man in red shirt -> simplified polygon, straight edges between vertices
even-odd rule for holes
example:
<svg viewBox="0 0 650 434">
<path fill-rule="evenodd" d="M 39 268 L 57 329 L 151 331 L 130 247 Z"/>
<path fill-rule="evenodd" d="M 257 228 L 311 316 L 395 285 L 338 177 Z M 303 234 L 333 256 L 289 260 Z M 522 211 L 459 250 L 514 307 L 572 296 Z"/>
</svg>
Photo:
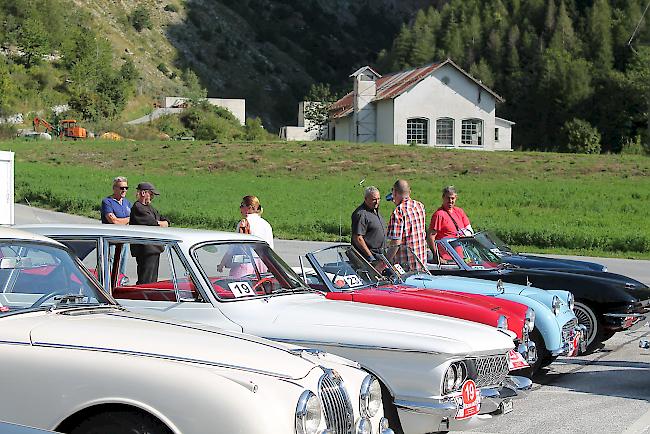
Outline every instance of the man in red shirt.
<svg viewBox="0 0 650 434">
<path fill-rule="evenodd" d="M 431 219 L 427 236 L 427 242 L 431 250 L 436 254 L 436 249 L 435 240 L 446 238 L 473 235 L 473 230 L 469 220 L 464 211 L 460 208 L 455 206 L 457 198 L 457 194 L 454 186 L 445 186 L 442 191 L 442 206 L 436 210 Z"/>
<path fill-rule="evenodd" d="M 426 227 L 425 206 L 420 202 L 415 200 L 410 197 L 410 186 L 406 180 L 399 180 L 395 182 L 392 191 L 392 201 L 397 205 L 390 218 L 387 230 L 388 247 L 403 245 L 410 248 L 422 263 L 426 263 Z M 416 262 L 407 251 L 400 249 L 400 262 L 404 265 L 415 268 Z"/>
</svg>

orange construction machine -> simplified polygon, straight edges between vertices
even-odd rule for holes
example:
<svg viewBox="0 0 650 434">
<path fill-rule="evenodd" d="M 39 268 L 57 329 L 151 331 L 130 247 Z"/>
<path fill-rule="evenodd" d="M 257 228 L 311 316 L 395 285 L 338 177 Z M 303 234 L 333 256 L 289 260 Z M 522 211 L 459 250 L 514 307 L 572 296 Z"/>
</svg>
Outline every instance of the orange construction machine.
<svg viewBox="0 0 650 434">
<path fill-rule="evenodd" d="M 87 131 L 85 128 L 77 126 L 77 120 L 71 119 L 61 120 L 58 125 L 53 125 L 43 119 L 36 117 L 33 121 L 34 132 L 36 131 L 38 126 L 42 126 L 55 137 L 63 138 L 64 137 L 75 139 L 80 139 L 87 138 Z"/>
</svg>

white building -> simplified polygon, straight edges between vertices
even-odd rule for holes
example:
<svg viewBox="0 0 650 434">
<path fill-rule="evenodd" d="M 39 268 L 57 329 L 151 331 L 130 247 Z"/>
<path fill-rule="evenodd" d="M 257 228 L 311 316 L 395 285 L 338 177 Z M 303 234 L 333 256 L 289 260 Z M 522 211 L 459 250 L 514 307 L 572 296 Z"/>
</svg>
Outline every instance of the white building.
<svg viewBox="0 0 650 434">
<path fill-rule="evenodd" d="M 305 118 L 305 110 L 310 104 L 314 104 L 314 102 L 303 101 L 299 103 L 298 114 L 298 121 L 297 126 L 287 126 L 281 127 L 279 134 L 280 138 L 286 140 L 301 140 L 310 141 L 327 138 L 327 127 L 321 127 L 313 126 L 312 122 Z"/>
<path fill-rule="evenodd" d="M 330 111 L 329 139 L 357 142 L 376 142 L 394 144 L 414 144 L 447 148 L 457 148 L 487 150 L 511 150 L 511 130 L 514 123 L 495 116 L 496 103 L 505 101 L 500 96 L 463 70 L 450 59 L 441 62 L 389 75 L 382 76 L 368 66 L 361 68 L 351 75 L 354 81 L 353 91 L 334 103 Z"/>
<path fill-rule="evenodd" d="M 211 98 L 206 98 L 207 102 L 213 105 L 227 109 L 237 118 L 241 125 L 245 125 L 246 118 L 245 109 L 245 99 L 233 99 Z M 158 104 L 158 108 L 186 108 L 189 99 L 184 97 L 173 97 L 160 97 Z"/>
</svg>

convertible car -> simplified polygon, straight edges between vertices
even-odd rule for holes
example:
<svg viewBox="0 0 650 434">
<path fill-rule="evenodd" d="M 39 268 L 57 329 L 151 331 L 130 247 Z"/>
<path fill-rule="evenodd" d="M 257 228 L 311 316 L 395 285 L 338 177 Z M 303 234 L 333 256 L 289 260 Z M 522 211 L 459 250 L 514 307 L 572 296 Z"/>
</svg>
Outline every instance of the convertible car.
<svg viewBox="0 0 650 434">
<path fill-rule="evenodd" d="M 531 387 L 530 379 L 508 375 L 508 353 L 513 347 L 512 337 L 508 333 L 482 324 L 413 311 L 330 300 L 310 288 L 260 239 L 248 235 L 197 230 L 138 226 L 96 225 L 34 225 L 29 230 L 52 236 L 71 247 L 96 274 L 104 288 L 131 310 L 214 325 L 227 329 L 241 331 L 283 342 L 316 348 L 357 361 L 380 381 L 386 416 L 395 432 L 420 433 L 465 429 L 512 410 L 513 399 Z M 155 244 L 161 251 L 158 278 L 151 282 L 136 282 L 136 263 L 126 245 Z M 127 261 L 122 274 L 122 261 Z"/>
<path fill-rule="evenodd" d="M 206 326 L 166 320 L 127 312 L 99 287 L 96 280 L 65 246 L 44 237 L 12 229 L 0 228 L 0 344 L 2 359 L 0 378 L 4 393 L 0 394 L 0 420 L 71 434 L 202 434 L 216 431 L 232 433 L 338 434 L 377 432 L 391 434 L 381 407 L 381 389 L 378 380 L 360 369 L 357 363 L 330 354 L 268 341 L 257 337 Z"/>
<path fill-rule="evenodd" d="M 501 258 L 502 261 L 509 263 L 522 268 L 537 269 L 563 269 L 576 270 L 581 269 L 602 272 L 607 272 L 607 267 L 601 264 L 587 261 L 553 258 L 542 256 L 518 253 L 513 250 L 495 234 L 489 231 L 482 231 L 474 235 L 474 238 L 493 253 Z"/>
<path fill-rule="evenodd" d="M 537 361 L 535 344 L 530 342 L 529 334 L 534 328 L 535 315 L 533 310 L 519 303 L 485 296 L 452 292 L 435 291 L 406 286 L 386 276 L 394 276 L 393 270 L 388 262 L 381 262 L 380 257 L 371 266 L 350 244 L 343 244 L 308 253 L 306 257 L 313 268 L 294 268 L 312 288 L 325 293 L 328 299 L 349 301 L 421 311 L 478 322 L 500 328 L 511 330 L 516 337 L 515 344 L 521 360 L 513 349 L 509 357 L 512 362 L 511 370 L 525 368 Z"/>
<path fill-rule="evenodd" d="M 575 303 L 574 310 L 580 324 L 586 327 L 586 338 L 588 349 L 595 349 L 616 332 L 630 328 L 644 318 L 650 307 L 650 288 L 646 285 L 628 277 L 612 273 L 589 270 L 548 270 L 519 268 L 505 261 L 472 237 L 442 239 L 436 242 L 437 254 L 427 266 L 432 274 L 461 276 L 520 284 L 550 290 L 568 290 L 574 295 Z"/>
</svg>

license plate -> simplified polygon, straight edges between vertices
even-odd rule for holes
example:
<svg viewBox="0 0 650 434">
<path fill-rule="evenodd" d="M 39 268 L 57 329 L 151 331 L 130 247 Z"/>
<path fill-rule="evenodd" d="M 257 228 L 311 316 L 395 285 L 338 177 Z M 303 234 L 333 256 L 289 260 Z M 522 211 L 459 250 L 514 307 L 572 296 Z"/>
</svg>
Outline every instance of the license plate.
<svg viewBox="0 0 650 434">
<path fill-rule="evenodd" d="M 499 405 L 500 412 L 503 414 L 507 414 L 513 410 L 513 402 L 510 400 L 503 400 Z"/>
</svg>

